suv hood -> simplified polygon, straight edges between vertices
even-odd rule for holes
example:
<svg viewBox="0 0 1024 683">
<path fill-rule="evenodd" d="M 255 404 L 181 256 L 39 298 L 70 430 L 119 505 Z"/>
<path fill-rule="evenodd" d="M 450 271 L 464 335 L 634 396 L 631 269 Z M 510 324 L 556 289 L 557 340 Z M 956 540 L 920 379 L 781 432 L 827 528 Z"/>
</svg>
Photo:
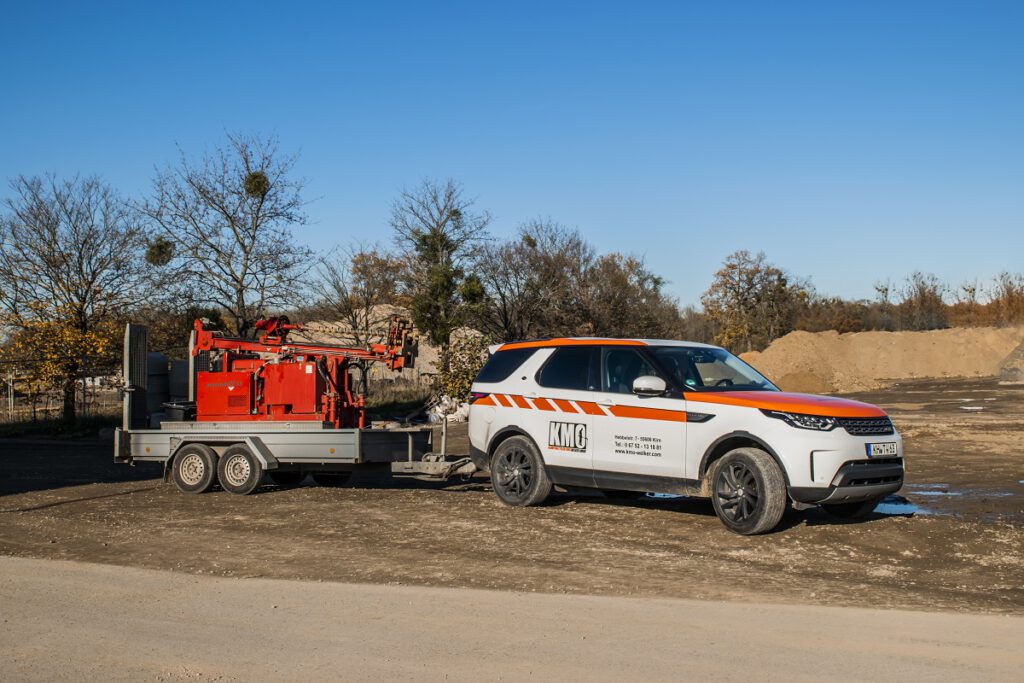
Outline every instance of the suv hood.
<svg viewBox="0 0 1024 683">
<path fill-rule="evenodd" d="M 868 418 L 886 416 L 885 412 L 876 406 L 858 401 L 840 398 L 807 394 L 770 391 L 723 391 L 719 392 L 688 392 L 684 394 L 685 400 L 694 402 L 733 405 L 761 409 L 830 417 Z"/>
</svg>

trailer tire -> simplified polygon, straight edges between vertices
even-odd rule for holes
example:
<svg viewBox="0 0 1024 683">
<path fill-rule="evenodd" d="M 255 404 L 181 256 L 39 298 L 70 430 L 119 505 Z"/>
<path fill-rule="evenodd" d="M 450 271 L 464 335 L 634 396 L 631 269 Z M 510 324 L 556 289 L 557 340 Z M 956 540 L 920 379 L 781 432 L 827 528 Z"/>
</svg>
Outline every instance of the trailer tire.
<svg viewBox="0 0 1024 683">
<path fill-rule="evenodd" d="M 264 472 L 262 465 L 245 444 L 235 444 L 226 449 L 217 463 L 217 470 L 218 478 L 222 487 L 233 494 L 246 495 L 255 490 L 261 482 Z"/>
<path fill-rule="evenodd" d="M 496 495 L 504 504 L 512 506 L 533 506 L 542 503 L 549 495 L 553 487 L 552 483 L 546 472 L 543 460 L 530 438 L 522 436 L 515 436 L 502 441 L 492 456 L 490 470 L 492 485 Z"/>
<path fill-rule="evenodd" d="M 743 535 L 753 535 L 765 533 L 775 528 L 781 520 L 788 503 L 786 483 L 782 471 L 772 457 L 763 450 L 751 447 L 733 449 L 715 462 L 711 478 L 711 495 L 714 509 L 724 526 L 735 533 Z"/>
<path fill-rule="evenodd" d="M 209 447 L 203 444 L 193 443 L 182 446 L 176 453 L 171 465 L 171 476 L 172 480 L 179 490 L 185 493 L 198 494 L 208 492 L 217 481 L 217 457 L 215 452 Z"/>
<path fill-rule="evenodd" d="M 314 481 L 318 486 L 335 488 L 342 487 L 348 484 L 351 478 L 351 472 L 319 472 L 312 475 Z"/>
</svg>

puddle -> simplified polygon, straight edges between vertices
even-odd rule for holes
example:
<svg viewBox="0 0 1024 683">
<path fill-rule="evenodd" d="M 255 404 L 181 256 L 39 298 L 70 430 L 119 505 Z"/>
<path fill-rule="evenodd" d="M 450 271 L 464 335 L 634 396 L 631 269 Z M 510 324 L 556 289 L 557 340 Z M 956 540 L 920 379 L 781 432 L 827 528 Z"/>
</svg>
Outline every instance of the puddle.
<svg viewBox="0 0 1024 683">
<path fill-rule="evenodd" d="M 960 409 L 964 410 L 973 411 L 979 411 L 984 410 L 984 406 L 960 406 Z"/>
<path fill-rule="evenodd" d="M 924 515 L 935 514 L 934 512 L 911 502 L 902 496 L 896 495 L 888 495 L 876 507 L 874 512 L 884 515 L 897 516 L 912 516 L 916 514 Z"/>
<path fill-rule="evenodd" d="M 948 484 L 940 483 L 934 484 L 918 484 L 908 485 L 905 487 L 912 495 L 925 496 L 961 496 L 965 494 L 961 491 L 951 491 Z"/>
</svg>

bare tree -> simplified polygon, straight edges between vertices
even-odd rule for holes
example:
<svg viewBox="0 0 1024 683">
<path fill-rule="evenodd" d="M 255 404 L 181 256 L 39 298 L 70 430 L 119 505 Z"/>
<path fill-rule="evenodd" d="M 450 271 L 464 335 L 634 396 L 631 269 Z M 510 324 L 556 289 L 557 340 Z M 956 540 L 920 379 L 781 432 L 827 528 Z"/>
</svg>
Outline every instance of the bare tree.
<svg viewBox="0 0 1024 683">
<path fill-rule="evenodd" d="M 306 314 L 324 318 L 328 322 L 342 322 L 345 328 L 345 333 L 357 345 L 378 341 L 386 334 L 392 307 L 400 303 L 397 281 L 403 263 L 399 258 L 375 247 L 347 249 L 322 260 L 318 272 L 314 287 L 319 300 Z"/>
<path fill-rule="evenodd" d="M 918 272 L 914 272 L 907 279 L 904 288 L 899 292 L 901 299 L 897 307 L 901 328 L 911 330 L 929 330 L 947 327 L 947 308 L 944 298 L 949 289 L 934 274 Z"/>
<path fill-rule="evenodd" d="M 9 350 L 33 360 L 33 373 L 59 385 L 63 393 L 63 418 L 74 420 L 76 383 L 80 376 L 83 359 L 112 355 L 119 333 L 118 320 L 130 309 L 150 299 L 157 286 L 157 272 L 142 259 L 147 237 L 135 211 L 113 190 L 94 176 L 61 181 L 51 177 L 19 177 L 10 184 L 15 196 L 6 201 L 7 212 L 0 220 L 0 315 L 9 335 Z"/>
<path fill-rule="evenodd" d="M 405 259 L 404 285 L 415 324 L 434 343 L 444 348 L 448 345 L 452 331 L 464 323 L 483 294 L 477 277 L 467 274 L 468 267 L 477 257 L 486 239 L 486 231 L 491 219 L 487 212 L 474 212 L 474 200 L 465 198 L 459 185 L 450 179 L 443 182 L 427 180 L 414 190 L 404 190 L 393 206 L 391 224 Z"/>
<path fill-rule="evenodd" d="M 480 263 L 479 271 L 485 297 L 480 316 L 480 326 L 492 336 L 504 340 L 557 335 L 595 334 L 613 336 L 669 336 L 681 332 L 681 319 L 676 302 L 662 291 L 664 281 L 649 271 L 641 258 L 614 253 L 599 255 L 578 232 L 546 220 L 535 220 L 521 226 L 518 239 L 499 245 L 489 245 Z"/>
<path fill-rule="evenodd" d="M 173 263 L 195 304 L 222 307 L 238 335 L 248 335 L 256 319 L 268 308 L 284 306 L 297 298 L 301 276 L 311 264 L 311 252 L 293 239 L 292 227 L 306 222 L 301 195 L 304 183 L 293 176 L 296 156 L 281 156 L 276 139 L 229 135 L 227 144 L 193 163 L 182 151 L 178 165 L 159 171 L 154 179 L 152 196 L 143 204 L 143 211 L 152 221 L 164 242 L 151 251 Z"/>
</svg>

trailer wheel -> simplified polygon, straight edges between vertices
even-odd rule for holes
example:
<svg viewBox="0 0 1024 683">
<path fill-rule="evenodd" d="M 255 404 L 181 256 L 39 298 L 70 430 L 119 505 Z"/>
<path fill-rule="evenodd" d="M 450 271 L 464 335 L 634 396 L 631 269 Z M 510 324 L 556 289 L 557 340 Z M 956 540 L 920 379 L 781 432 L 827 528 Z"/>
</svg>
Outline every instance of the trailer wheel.
<svg viewBox="0 0 1024 683">
<path fill-rule="evenodd" d="M 206 445 L 194 443 L 184 445 L 177 451 L 171 466 L 171 476 L 174 483 L 181 492 L 195 494 L 204 493 L 210 490 L 217 481 L 217 460 L 216 453 Z"/>
<path fill-rule="evenodd" d="M 236 444 L 226 449 L 217 463 L 217 473 L 221 486 L 226 490 L 234 494 L 245 495 L 250 493 L 257 488 L 262 478 L 264 471 L 261 464 L 244 444 Z"/>
<path fill-rule="evenodd" d="M 550 493 L 553 485 L 546 472 L 542 458 L 530 440 L 522 436 L 514 436 L 502 442 L 493 455 L 490 468 L 492 485 L 497 496 L 503 503 L 513 506 L 530 506 L 537 505 L 544 501 Z"/>
<path fill-rule="evenodd" d="M 319 472 L 312 475 L 314 481 L 318 486 L 325 487 L 341 487 L 347 485 L 351 477 L 351 472 Z"/>
<path fill-rule="evenodd" d="M 716 462 L 712 478 L 712 502 L 719 519 L 729 530 L 742 535 L 753 535 L 767 532 L 775 528 L 781 520 L 788 502 L 786 483 L 780 468 L 768 453 L 760 449 L 746 447 L 732 450 Z"/>
</svg>

